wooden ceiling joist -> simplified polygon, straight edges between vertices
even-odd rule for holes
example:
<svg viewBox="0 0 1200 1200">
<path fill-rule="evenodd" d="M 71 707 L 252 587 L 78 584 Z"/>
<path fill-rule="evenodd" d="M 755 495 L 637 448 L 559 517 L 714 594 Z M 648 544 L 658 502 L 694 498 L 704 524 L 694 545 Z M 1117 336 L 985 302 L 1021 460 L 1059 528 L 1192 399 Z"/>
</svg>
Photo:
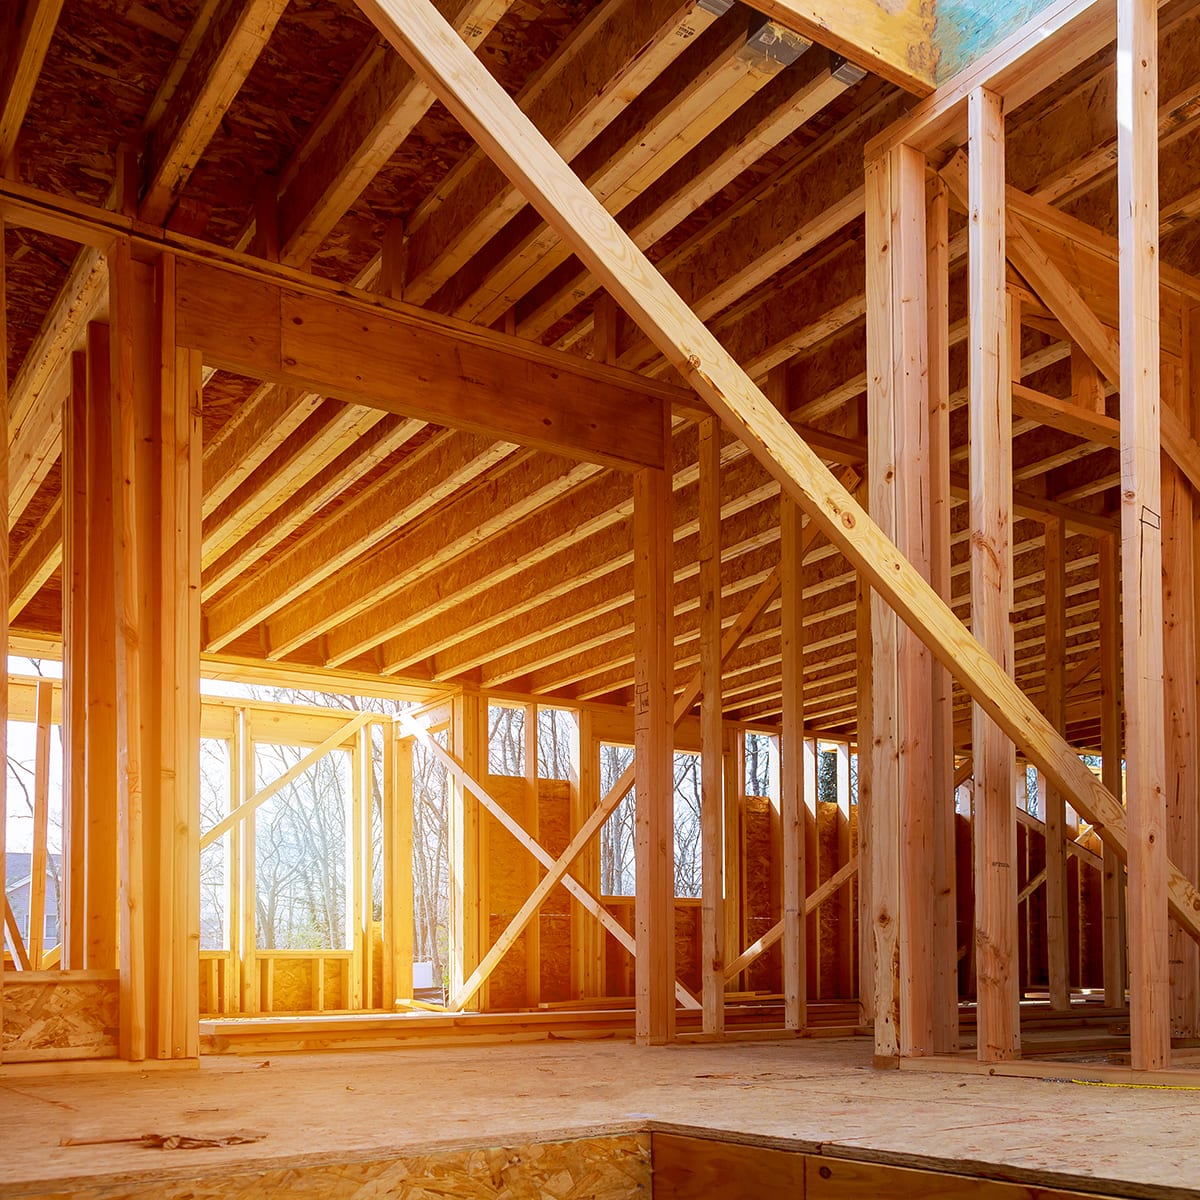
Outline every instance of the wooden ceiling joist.
<svg viewBox="0 0 1200 1200">
<path fill-rule="evenodd" d="M 63 7 L 63 0 L 26 0 L 20 12 L 19 25 L 9 30 L 12 36 L 0 65 L 0 174 L 10 173 L 10 161 L 17 147 L 18 137 Z M 0 24 L 0 31 L 5 31 L 6 25 Z"/>
<path fill-rule="evenodd" d="M 805 54 L 795 68 L 782 74 L 705 138 L 688 157 L 665 173 L 626 207 L 621 218 L 635 244 L 646 251 L 692 213 L 707 203 L 738 176 L 853 86 L 844 70 L 835 75 L 823 53 L 815 49 Z M 598 283 L 572 259 L 524 297 L 518 313 L 517 334 L 535 340 L 597 291 Z M 571 345 L 592 332 L 592 317 L 588 315 L 571 330 Z"/>
<path fill-rule="evenodd" d="M 574 166 L 595 196 L 613 213 L 620 213 L 638 194 L 673 167 L 697 144 L 793 63 L 808 47 L 808 43 L 768 23 L 752 22 L 748 29 L 731 15 L 680 56 L 575 159 Z M 493 322 L 572 255 L 569 246 L 528 208 L 489 247 L 486 269 L 476 270 L 470 263 L 448 287 L 456 316 L 486 324 Z"/>
<path fill-rule="evenodd" d="M 384 638 L 395 625 L 424 609 L 414 606 L 406 597 L 444 562 L 462 558 L 463 551 L 493 546 L 489 536 L 512 523 L 546 525 L 549 521 L 538 511 L 598 474 L 592 464 L 571 464 L 546 456 L 537 459 L 522 451 L 487 486 L 471 490 L 432 521 L 409 528 L 355 562 L 341 574 L 268 622 L 268 639 L 274 653 L 281 654 L 327 631 L 327 663 L 339 666 Z M 602 477 L 620 488 L 628 489 L 628 480 L 619 475 Z M 345 580 L 353 581 L 353 589 L 345 589 Z M 511 570 L 519 564 L 509 561 L 506 565 Z"/>
<path fill-rule="evenodd" d="M 372 46 L 329 106 L 330 120 L 318 120 L 283 175 L 278 195 L 278 218 L 281 261 L 297 265 L 311 256 L 422 119 L 435 100 L 432 92 L 402 60 Z M 462 0 L 446 14 L 466 43 L 478 47 L 512 6 L 512 0 Z"/>
<path fill-rule="evenodd" d="M 354 439 L 353 443 L 279 503 L 279 493 L 272 496 L 272 507 L 243 537 L 203 573 L 205 596 L 213 596 L 299 530 L 327 505 L 335 501 L 350 484 L 377 468 L 425 428 L 424 422 L 384 414 L 369 431 Z"/>
<path fill-rule="evenodd" d="M 290 546 L 264 569 L 212 603 L 208 613 L 208 651 L 218 651 L 241 634 L 328 579 L 354 559 L 424 515 L 510 455 L 516 447 L 476 435 L 444 433 L 428 441 L 415 455 L 398 463 L 308 536 Z"/>
<path fill-rule="evenodd" d="M 171 209 L 249 73 L 257 61 L 286 7 L 287 0 L 224 0 L 210 21 L 163 113 L 149 133 L 139 214 L 149 224 L 165 224 Z"/>
<path fill-rule="evenodd" d="M 640 93 L 696 38 L 729 9 L 723 0 L 711 4 L 697 0 L 623 0 L 620 4 L 601 8 L 580 26 L 518 96 L 518 102 L 565 157 L 574 158 L 625 109 L 628 95 Z M 464 158 L 437 191 L 415 210 L 410 221 L 405 299 L 424 304 L 525 205 L 525 200 L 482 153 L 476 151 Z"/>
<path fill-rule="evenodd" d="M 258 469 L 248 475 L 237 489 L 205 519 L 203 526 L 202 566 L 207 569 L 264 520 L 274 509 L 283 504 L 323 468 L 323 464 L 370 435 L 371 430 L 388 415 L 376 410 L 331 400 L 323 402 L 263 460 Z M 319 397 L 303 393 L 300 408 L 307 401 L 319 402 Z M 207 580 L 204 589 L 211 594 L 217 585 Z"/>
</svg>

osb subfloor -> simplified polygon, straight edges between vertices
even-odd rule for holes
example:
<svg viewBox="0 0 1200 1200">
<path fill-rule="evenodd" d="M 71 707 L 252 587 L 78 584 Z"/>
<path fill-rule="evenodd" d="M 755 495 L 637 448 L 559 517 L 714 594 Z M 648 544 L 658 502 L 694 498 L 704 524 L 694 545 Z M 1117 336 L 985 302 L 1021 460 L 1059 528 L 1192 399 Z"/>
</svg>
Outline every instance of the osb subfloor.
<svg viewBox="0 0 1200 1200">
<path fill-rule="evenodd" d="M 1200 1197 L 1200 1097 L 1195 1090 L 1086 1086 L 1055 1079 L 986 1077 L 873 1070 L 868 1039 L 682 1045 L 642 1049 L 625 1042 L 540 1043 L 204 1060 L 198 1070 L 0 1077 L 0 1196 L 116 1183 L 150 1175 L 176 1179 L 261 1166 L 356 1160 L 486 1145 L 516 1146 L 550 1140 L 674 1127 L 690 1132 L 718 1132 L 826 1154 L 1137 1196 Z M 189 1151 L 152 1150 L 120 1143 L 61 1147 L 60 1139 L 120 1139 L 151 1133 L 224 1134 L 248 1129 L 266 1135 L 256 1144 Z"/>
</svg>

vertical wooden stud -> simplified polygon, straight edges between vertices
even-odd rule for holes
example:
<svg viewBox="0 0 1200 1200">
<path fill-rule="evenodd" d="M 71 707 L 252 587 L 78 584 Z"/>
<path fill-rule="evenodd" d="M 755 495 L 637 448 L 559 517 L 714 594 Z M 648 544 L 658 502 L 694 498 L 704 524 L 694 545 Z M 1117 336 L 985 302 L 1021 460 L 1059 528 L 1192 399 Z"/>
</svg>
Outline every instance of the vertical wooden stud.
<svg viewBox="0 0 1200 1200">
<path fill-rule="evenodd" d="M 836 963 L 838 997 L 844 999 L 855 996 L 854 932 L 853 913 L 855 883 L 851 881 L 836 894 L 837 934 Z M 852 854 L 851 843 L 850 745 L 844 741 L 835 744 L 836 764 L 836 801 L 838 810 L 837 859 L 834 865 L 838 870 L 849 862 Z"/>
<path fill-rule="evenodd" d="M 1122 593 L 1123 597 L 1126 793 L 1128 832 L 1128 922 L 1131 992 L 1131 1050 L 1134 1069 L 1161 1069 L 1170 1061 L 1170 1011 L 1168 947 L 1165 770 L 1163 708 L 1162 573 L 1159 392 L 1160 366 L 1158 253 L 1159 247 L 1157 63 L 1157 5 L 1150 0 L 1132 0 L 1117 7 L 1118 206 L 1120 239 L 1121 483 Z"/>
<path fill-rule="evenodd" d="M 1044 792 L 1045 850 L 1045 901 L 1049 995 L 1052 1008 L 1064 1011 L 1070 1004 L 1067 871 L 1066 852 L 1066 809 L 1064 797 L 1050 785 Z M 1045 604 L 1044 612 L 1045 680 L 1045 714 L 1058 730 L 1065 733 L 1066 577 L 1065 527 L 1061 517 L 1047 522 L 1045 529 L 1044 550 Z"/>
<path fill-rule="evenodd" d="M 805 804 L 803 670 L 803 514 L 795 501 L 780 497 L 780 534 L 782 711 L 780 745 L 780 802 L 782 881 L 782 950 L 785 1029 L 802 1031 L 807 1023 L 807 997 L 815 962 L 808 963 L 808 940 L 805 904 L 807 872 Z M 767 396 L 781 412 L 787 414 L 786 367 L 780 366 L 771 371 L 767 384 Z"/>
<path fill-rule="evenodd" d="M 540 813 L 538 772 L 538 707 L 536 703 L 525 705 L 523 726 L 526 803 L 526 818 L 524 825 L 527 831 L 536 841 L 539 837 Z M 532 1006 L 541 1002 L 541 941 L 540 934 L 541 914 L 539 913 L 527 927 L 525 939 L 526 969 L 526 1004 Z M 531 860 L 527 884 L 530 891 L 536 886 L 538 872 Z"/>
<path fill-rule="evenodd" d="M 723 740 L 722 682 L 720 426 L 714 417 L 700 422 L 699 441 L 700 536 L 699 541 L 700 594 L 701 744 L 701 937 L 702 1029 L 706 1035 L 721 1036 L 724 1032 L 724 947 Z"/>
<path fill-rule="evenodd" d="M 867 837 L 870 916 L 863 926 L 864 936 L 871 938 L 870 965 L 874 973 L 868 990 L 873 1002 L 874 1053 L 878 1062 L 893 1059 L 900 1055 L 899 972 L 900 881 L 899 876 L 898 683 L 896 667 L 898 620 L 894 612 L 862 582 L 861 595 L 870 597 L 868 620 L 865 603 L 859 605 L 859 621 L 870 633 L 870 706 L 868 714 L 860 691 L 859 722 L 870 729 L 868 780 L 870 828 Z M 868 449 L 869 512 L 884 532 L 896 532 L 895 486 L 894 379 L 893 265 L 891 172 L 889 158 L 877 158 L 866 162 Z"/>
<path fill-rule="evenodd" d="M 115 559 L 107 547 L 116 544 L 113 451 L 115 419 L 110 358 L 111 334 L 108 326 L 92 322 L 87 329 L 87 413 L 86 468 L 89 591 L 86 615 L 85 673 L 87 718 L 86 779 L 87 805 L 86 854 L 86 921 L 85 962 L 87 969 L 112 970 L 118 966 L 117 727 L 116 644 L 113 634 L 116 624 Z"/>
<path fill-rule="evenodd" d="M 85 352 L 77 351 L 71 357 L 71 381 L 63 411 L 62 464 L 63 488 L 63 695 L 62 707 L 63 781 L 63 858 L 62 967 L 73 970 L 84 969 L 86 958 L 87 801 L 87 630 L 89 563 L 89 528 L 87 478 L 87 361 Z"/>
<path fill-rule="evenodd" d="M 1004 126 L 1000 97 L 983 89 L 971 91 L 968 103 L 970 147 L 969 174 L 970 473 L 972 633 L 1011 674 L 1013 657 L 1010 619 L 1012 590 L 1011 511 L 1011 375 L 1005 287 Z M 972 724 L 975 789 L 976 965 L 978 1005 L 978 1057 L 982 1062 L 1012 1058 L 1018 1051 L 1017 995 L 1015 761 L 1012 743 L 976 704 Z"/>
<path fill-rule="evenodd" d="M 673 691 L 673 631 L 671 484 L 667 473 L 645 468 L 634 475 L 635 771 L 636 803 L 636 1037 L 640 1044 L 664 1044 L 674 1036 Z"/>
<path fill-rule="evenodd" d="M 385 1007 L 392 1009 L 397 1001 L 411 1000 L 413 992 L 413 833 L 414 815 L 412 738 L 398 738 L 393 722 L 385 726 L 384 758 L 385 770 L 384 781 L 385 811 L 390 817 L 384 828 L 385 864 L 385 898 L 383 914 L 387 962 L 391 965 L 390 987 L 385 991 Z"/>
<path fill-rule="evenodd" d="M 931 661 L 931 779 L 934 876 L 933 899 L 934 904 L 932 1006 L 934 1048 L 937 1053 L 952 1053 L 958 1050 L 958 937 L 957 932 L 953 690 L 951 673 L 937 661 Z M 949 334 L 949 281 L 948 188 L 937 175 L 929 185 L 927 206 L 926 269 L 929 417 L 928 432 L 930 583 L 947 604 L 952 600 L 951 542 Z"/>
<path fill-rule="evenodd" d="M 9 544 L 8 387 L 7 279 L 5 223 L 0 213 L 0 616 L 0 703 L 0 761 L 7 762 L 8 685 Z M 0 897 L 4 898 L 5 916 L 8 908 L 6 871 L 7 773 L 0 771 L 0 813 L 6 818 L 0 822 Z M 0 920 L 0 1029 L 4 1021 L 3 920 Z M 0 1043 L 0 1062 L 3 1062 L 3 1047 Z"/>
<path fill-rule="evenodd" d="M 31 868 L 29 903 L 29 931 L 26 948 L 33 970 L 41 970 L 43 957 L 47 947 L 45 943 L 46 879 L 49 865 L 48 846 L 51 723 L 54 687 L 53 680 L 41 679 L 37 684 L 35 716 L 36 730 Z"/>
<path fill-rule="evenodd" d="M 1120 586 L 1117 547 L 1112 536 L 1098 539 L 1100 608 L 1101 747 L 1103 783 L 1120 801 L 1124 788 L 1122 725 Z M 1105 846 L 1103 850 L 1102 891 L 1102 934 L 1105 1004 L 1112 1008 L 1125 1007 L 1127 967 L 1124 910 L 1124 866 L 1113 850 Z"/>
<path fill-rule="evenodd" d="M 928 348 L 927 229 L 924 155 L 903 145 L 890 154 L 889 193 L 891 283 L 892 361 L 894 531 L 897 545 L 927 580 L 931 573 Z M 935 802 L 933 773 L 932 658 L 926 646 L 905 625 L 896 624 L 897 711 L 897 777 L 899 808 L 899 875 L 900 1051 L 908 1057 L 934 1051 L 934 932 L 938 910 L 935 880 Z"/>
<path fill-rule="evenodd" d="M 874 989 L 876 980 L 875 956 L 873 875 L 875 831 L 872 794 L 873 743 L 872 722 L 874 707 L 873 699 L 872 600 L 870 586 L 860 572 L 856 577 L 855 634 L 858 668 L 857 705 L 857 788 L 859 869 L 857 878 L 859 943 L 858 965 L 860 1022 L 869 1023 L 874 1019 L 875 1009 Z"/>
<path fill-rule="evenodd" d="M 724 944 L 728 958 L 736 957 L 743 948 L 743 858 L 741 831 L 745 772 L 744 749 L 744 735 L 741 729 L 726 724 L 723 772 L 724 786 L 723 826 L 724 836 L 723 878 L 724 882 Z M 735 991 L 741 988 L 744 975 L 740 974 L 726 982 L 726 991 Z"/>
</svg>

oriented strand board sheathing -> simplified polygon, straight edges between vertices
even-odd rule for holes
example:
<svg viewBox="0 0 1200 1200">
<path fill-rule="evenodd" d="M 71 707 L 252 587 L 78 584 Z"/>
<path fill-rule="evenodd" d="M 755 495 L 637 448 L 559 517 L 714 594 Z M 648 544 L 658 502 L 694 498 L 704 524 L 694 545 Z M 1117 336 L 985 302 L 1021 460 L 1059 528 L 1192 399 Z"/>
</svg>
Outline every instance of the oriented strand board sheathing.
<svg viewBox="0 0 1200 1200">
<path fill-rule="evenodd" d="M 115 971 L 108 977 L 78 977 L 67 973 L 37 972 L 22 978 L 19 973 L 6 973 L 3 1036 L 3 1060 L 9 1062 L 56 1059 L 114 1057 L 117 1053 L 118 1005 L 118 980 Z"/>
<path fill-rule="evenodd" d="M 382 1200 L 433 1200 L 444 1197 L 472 1200 L 625 1200 L 650 1194 L 651 1167 L 649 1134 L 508 1147 L 496 1147 L 348 1163 L 327 1163 L 234 1173 L 207 1171 L 194 1178 L 84 1187 L 53 1192 L 53 1200 L 259 1200 Z M 49 1200 L 49 1193 L 26 1192 L 8 1195 Z"/>
</svg>

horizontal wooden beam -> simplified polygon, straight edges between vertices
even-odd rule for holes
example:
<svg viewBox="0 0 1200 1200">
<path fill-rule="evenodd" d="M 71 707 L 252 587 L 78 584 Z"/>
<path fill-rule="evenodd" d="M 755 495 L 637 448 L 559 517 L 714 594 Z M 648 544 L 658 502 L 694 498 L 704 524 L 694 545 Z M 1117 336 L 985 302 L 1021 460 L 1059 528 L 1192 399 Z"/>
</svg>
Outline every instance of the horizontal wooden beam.
<svg viewBox="0 0 1200 1200">
<path fill-rule="evenodd" d="M 335 299 L 290 289 L 265 277 L 252 278 L 220 266 L 182 259 L 177 267 L 177 337 L 181 346 L 201 351 L 207 363 L 246 375 L 588 461 L 627 469 L 663 466 L 662 427 L 664 401 L 630 376 L 519 343 L 516 339 L 439 322 L 400 304 L 362 304 L 349 297 Z"/>
</svg>

